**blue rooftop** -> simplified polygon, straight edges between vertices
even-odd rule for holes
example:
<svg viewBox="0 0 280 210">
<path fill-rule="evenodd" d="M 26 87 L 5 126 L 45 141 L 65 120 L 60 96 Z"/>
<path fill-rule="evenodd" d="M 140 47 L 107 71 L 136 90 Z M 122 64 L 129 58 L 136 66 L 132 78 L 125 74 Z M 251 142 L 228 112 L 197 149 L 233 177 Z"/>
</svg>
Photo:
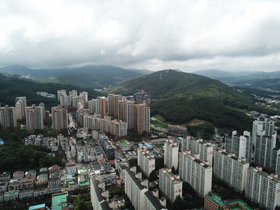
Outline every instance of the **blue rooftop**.
<svg viewBox="0 0 280 210">
<path fill-rule="evenodd" d="M 28 210 L 35 210 L 36 209 L 45 208 L 45 204 L 37 204 L 39 205 L 30 206 Z"/>
<path fill-rule="evenodd" d="M 150 148 L 152 148 L 152 145 L 148 143 L 145 143 L 146 146 Z"/>
<path fill-rule="evenodd" d="M 3 139 L 0 138 L 0 145 L 3 145 L 4 143 Z"/>
<path fill-rule="evenodd" d="M 140 143 L 141 144 L 137 144 L 140 146 L 144 146 L 144 145 Z"/>
</svg>

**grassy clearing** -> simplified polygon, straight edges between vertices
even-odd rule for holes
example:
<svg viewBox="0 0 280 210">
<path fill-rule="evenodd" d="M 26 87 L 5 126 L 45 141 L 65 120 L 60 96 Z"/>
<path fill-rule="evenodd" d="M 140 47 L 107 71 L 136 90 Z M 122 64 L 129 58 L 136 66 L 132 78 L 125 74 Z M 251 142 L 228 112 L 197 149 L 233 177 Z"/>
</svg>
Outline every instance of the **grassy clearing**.
<svg viewBox="0 0 280 210">
<path fill-rule="evenodd" d="M 211 125 L 207 122 L 202 120 L 196 119 L 194 119 L 187 124 L 187 125 L 191 126 L 204 125 Z"/>
</svg>

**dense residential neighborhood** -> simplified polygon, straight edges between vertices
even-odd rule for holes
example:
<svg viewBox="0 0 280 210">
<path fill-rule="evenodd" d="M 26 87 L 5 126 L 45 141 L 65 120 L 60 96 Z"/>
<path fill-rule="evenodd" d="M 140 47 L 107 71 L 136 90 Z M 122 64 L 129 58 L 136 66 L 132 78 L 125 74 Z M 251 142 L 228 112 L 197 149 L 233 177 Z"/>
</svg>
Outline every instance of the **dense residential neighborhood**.
<svg viewBox="0 0 280 210">
<path fill-rule="evenodd" d="M 61 209 L 74 209 L 77 204 L 66 201 L 68 196 L 90 193 L 90 200 L 86 203 L 94 209 L 173 209 L 180 203 L 186 208 L 202 208 L 212 210 L 226 206 L 230 209 L 237 207 L 244 209 L 251 209 L 259 206 L 269 209 L 273 209 L 280 205 L 280 183 L 278 179 L 280 164 L 280 151 L 278 147 L 278 135 L 275 128 L 275 118 L 253 111 L 247 114 L 255 118 L 252 125 L 252 132 L 244 131 L 242 136 L 233 130 L 231 134 L 212 140 L 198 139 L 189 135 L 187 128 L 177 125 L 169 125 L 165 128 L 151 126 L 149 105 L 151 97 L 142 90 L 133 96 L 124 96 L 113 94 L 95 99 L 88 100 L 86 92 L 69 91 L 69 96 L 65 90 L 59 90 L 57 95 L 59 103 L 58 107 L 52 107 L 51 112 L 46 111 L 43 102 L 38 106 L 27 106 L 27 97 L 16 97 L 16 107 L 0 107 L 1 126 L 11 129 L 18 129 L 16 121 L 26 119 L 26 125 L 20 125 L 20 129 L 27 129 L 31 134 L 22 139 L 22 144 L 28 146 L 43 147 L 50 151 L 46 156 L 62 158 L 63 165 L 56 164 L 24 171 L 23 169 L 10 173 L 3 171 L 0 176 L 0 205 L 7 209 L 8 202 L 17 202 L 18 206 L 27 199 L 36 203 L 28 209 L 44 208 Z M 235 201 L 230 202 L 222 199 L 228 188 L 232 189 L 238 196 Z M 51 206 L 37 203 L 42 196 L 51 196 Z M 57 131 L 56 136 L 43 132 L 45 126 L 52 121 L 52 130 Z M 63 205 L 57 206 L 58 197 L 64 200 Z M 1 144 L 5 145 L 5 139 L 1 139 Z M 256 191 L 257 187 L 262 191 Z"/>
</svg>

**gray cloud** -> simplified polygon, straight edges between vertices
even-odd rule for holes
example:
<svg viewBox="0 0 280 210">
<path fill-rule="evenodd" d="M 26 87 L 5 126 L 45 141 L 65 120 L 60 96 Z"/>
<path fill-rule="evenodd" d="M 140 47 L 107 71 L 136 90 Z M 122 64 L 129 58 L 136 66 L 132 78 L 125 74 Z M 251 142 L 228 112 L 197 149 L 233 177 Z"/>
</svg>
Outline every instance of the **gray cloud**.
<svg viewBox="0 0 280 210">
<path fill-rule="evenodd" d="M 118 1 L 108 0 L 104 1 L 90 0 L 76 1 L 72 0 L 52 0 L 46 1 L 26 0 L 20 1 L 10 0 L 0 2 L 0 65 L 19 64 L 31 67 L 52 68 L 90 64 L 108 64 L 132 68 L 147 68 L 153 70 L 158 70 L 168 68 L 177 68 L 188 71 L 211 68 L 218 68 L 224 70 L 280 70 L 280 1 L 229 1 L 216 0 L 210 1 L 200 0 L 187 1 L 183 0 L 173 1 L 158 0 L 128 1 Z"/>
</svg>

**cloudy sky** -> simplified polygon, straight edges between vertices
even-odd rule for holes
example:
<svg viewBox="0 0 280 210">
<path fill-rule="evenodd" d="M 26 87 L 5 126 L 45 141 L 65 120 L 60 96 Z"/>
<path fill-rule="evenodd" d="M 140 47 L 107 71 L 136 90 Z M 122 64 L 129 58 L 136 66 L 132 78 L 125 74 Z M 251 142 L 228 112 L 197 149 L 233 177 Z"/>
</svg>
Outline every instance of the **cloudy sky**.
<svg viewBox="0 0 280 210">
<path fill-rule="evenodd" d="M 173 1 L 160 0 L 33 0 L 9 0 L 0 2 L 0 66 L 19 64 L 34 68 L 54 68 L 79 66 L 87 64 L 108 64 L 128 68 L 143 68 L 151 70 L 160 70 L 169 68 L 178 69 L 189 72 L 205 69 L 218 69 L 230 71 L 255 70 L 273 71 L 280 70 L 280 1 L 236 0 L 177 0 Z"/>
</svg>

